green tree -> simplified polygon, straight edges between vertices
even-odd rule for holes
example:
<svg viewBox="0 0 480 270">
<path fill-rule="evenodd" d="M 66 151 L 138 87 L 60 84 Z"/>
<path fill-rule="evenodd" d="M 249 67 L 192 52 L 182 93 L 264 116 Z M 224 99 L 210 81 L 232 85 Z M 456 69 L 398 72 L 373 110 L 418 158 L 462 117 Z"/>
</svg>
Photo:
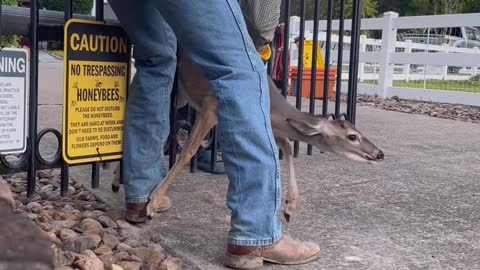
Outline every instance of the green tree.
<svg viewBox="0 0 480 270">
<path fill-rule="evenodd" d="M 478 0 L 465 0 L 464 3 L 462 12 L 465 13 L 480 13 L 480 1 Z"/>
<path fill-rule="evenodd" d="M 320 1 L 320 19 L 325 19 L 327 16 L 328 1 L 324 0 L 306 0 L 305 5 L 306 9 L 305 10 L 306 19 L 311 21 L 314 17 L 314 9 L 315 1 Z M 376 17 L 378 14 L 378 4 L 377 0 L 362 0 L 362 17 L 367 18 Z M 291 0 L 291 16 L 300 16 L 300 10 L 301 0 Z M 346 0 L 345 7 L 345 18 L 352 18 L 352 0 Z M 334 0 L 333 13 L 333 18 L 338 18 L 340 9 L 340 1 Z M 284 17 L 284 0 L 282 6 L 282 15 L 281 20 L 283 23 Z"/>
<path fill-rule="evenodd" d="M 476 0 L 378 0 L 379 12 L 392 11 L 396 12 L 403 16 L 414 16 L 425 15 L 444 14 L 467 13 L 476 13 L 480 12 L 480 1 Z"/>
<path fill-rule="evenodd" d="M 377 17 L 379 12 L 378 9 L 378 4 L 377 0 L 363 0 L 362 3 L 362 18 L 370 18 Z M 345 13 L 347 18 L 351 18 L 352 16 L 352 11 L 353 7 L 352 0 L 347 0 L 346 2 Z"/>
<path fill-rule="evenodd" d="M 73 10 L 74 13 L 83 14 L 87 14 L 87 15 L 91 14 L 91 9 L 92 11 L 94 1 L 92 0 L 73 0 L 72 6 Z M 41 0 L 41 6 L 46 9 L 49 10 L 60 11 L 64 11 L 64 0 Z"/>
</svg>

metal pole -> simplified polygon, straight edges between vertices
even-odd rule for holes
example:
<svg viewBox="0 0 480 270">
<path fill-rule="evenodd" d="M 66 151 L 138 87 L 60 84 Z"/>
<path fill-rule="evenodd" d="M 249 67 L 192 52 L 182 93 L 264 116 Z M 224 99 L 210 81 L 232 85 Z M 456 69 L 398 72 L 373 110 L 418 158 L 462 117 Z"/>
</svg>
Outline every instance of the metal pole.
<svg viewBox="0 0 480 270">
<path fill-rule="evenodd" d="M 312 57 L 312 63 L 311 86 L 309 112 L 310 114 L 314 114 L 315 110 L 316 83 L 317 61 L 318 55 L 317 51 L 318 43 L 319 20 L 320 0 L 315 0 L 314 10 L 313 45 L 312 52 L 313 50 Z M 307 147 L 307 154 L 312 156 L 313 149 L 312 145 L 309 144 Z"/>
<path fill-rule="evenodd" d="M 325 48 L 325 59 L 324 82 L 324 93 L 323 98 L 322 113 L 323 117 L 327 118 L 328 116 L 328 99 L 329 77 L 330 64 L 331 44 L 332 21 L 333 7 L 333 0 L 328 0 L 327 13 L 327 28 Z"/>
<path fill-rule="evenodd" d="M 356 44 L 354 58 L 355 67 L 354 72 L 354 78 L 353 76 L 354 81 L 353 88 L 352 107 L 352 111 L 351 123 L 355 125 L 356 117 L 356 102 L 358 83 L 358 69 L 359 59 L 360 37 L 361 24 L 362 4 L 362 0 L 358 0 L 357 2 L 356 13 L 356 31 L 355 42 Z"/>
<path fill-rule="evenodd" d="M 38 0 L 32 0 L 30 3 L 30 51 L 30 62 L 29 107 L 29 125 L 30 151 L 27 182 L 27 198 L 31 198 L 35 192 L 36 180 L 36 147 L 35 145 L 37 141 L 37 125 L 38 85 L 38 38 L 37 33 L 39 21 Z"/>
<path fill-rule="evenodd" d="M 286 98 L 288 86 L 289 68 L 289 49 L 290 41 L 289 43 L 290 29 L 290 9 L 291 9 L 290 5 L 291 1 L 289 0 L 285 0 L 285 3 L 284 32 L 283 57 L 282 59 L 283 65 L 283 76 L 282 95 Z"/>
<path fill-rule="evenodd" d="M 2 0 L 0 0 L 0 40 L 1 42 L 2 32 Z"/>
<path fill-rule="evenodd" d="M 92 165 L 91 179 L 92 183 L 91 184 L 92 188 L 97 188 L 99 187 L 100 177 L 100 162 L 93 162 Z M 96 21 L 103 21 L 104 19 L 104 11 L 103 0 L 96 0 L 95 3 L 96 7 L 95 8 L 95 15 Z"/>
<path fill-rule="evenodd" d="M 352 18 L 351 43 L 350 53 L 349 76 L 349 85 L 347 105 L 347 119 L 354 124 L 355 122 L 356 97 L 357 79 L 358 70 L 357 69 L 358 60 L 358 55 L 359 45 L 358 47 L 359 40 L 360 18 L 360 13 L 359 11 L 361 3 L 361 0 L 353 1 Z"/>
<path fill-rule="evenodd" d="M 217 133 L 217 128 L 216 126 L 212 128 L 211 133 L 213 137 L 212 139 L 211 150 L 211 162 L 210 166 L 212 171 L 216 171 L 217 159 L 218 148 Z"/>
<path fill-rule="evenodd" d="M 291 0 L 285 0 L 284 26 L 283 52 L 282 58 L 283 68 L 283 82 L 281 92 L 284 97 L 288 96 L 287 95 L 289 76 L 289 55 L 290 37 L 289 39 L 290 33 L 290 20 Z M 279 148 L 279 159 L 283 159 L 283 152 Z"/>
<path fill-rule="evenodd" d="M 73 17 L 72 0 L 64 0 L 64 14 L 65 22 L 66 22 Z"/>
<path fill-rule="evenodd" d="M 340 119 L 341 95 L 342 73 L 343 63 L 343 59 L 344 37 L 344 30 L 345 8 L 345 0 L 340 0 L 340 4 L 339 27 L 339 37 L 338 44 L 337 75 L 336 92 L 335 105 L 335 119 Z"/>
<path fill-rule="evenodd" d="M 62 163 L 61 170 L 61 179 L 60 194 L 62 197 L 66 195 L 67 195 L 68 191 L 69 177 L 69 167 L 67 163 L 63 161 Z"/>
<path fill-rule="evenodd" d="M 301 0 L 300 7 L 300 33 L 298 43 L 299 41 L 298 64 L 297 84 L 296 95 L 296 108 L 301 110 L 302 89 L 303 69 L 303 58 L 304 50 L 305 18 L 305 0 Z M 298 157 L 299 151 L 299 141 L 294 141 L 294 157 Z"/>
<path fill-rule="evenodd" d="M 61 174 L 61 181 L 60 194 L 62 197 L 66 195 L 67 195 L 69 182 L 69 165 L 63 160 L 62 159 Z M 72 5 L 72 0 L 64 0 L 64 15 L 65 23 L 73 16 Z"/>
<path fill-rule="evenodd" d="M 97 21 L 103 21 L 104 19 L 104 1 L 102 0 L 96 0 L 95 5 L 96 3 L 95 12 L 95 16 Z"/>
<path fill-rule="evenodd" d="M 196 117 L 196 111 L 191 108 L 191 106 L 187 105 L 188 107 L 188 121 L 192 126 L 193 127 Z M 190 162 L 190 171 L 191 173 L 195 173 L 197 170 L 197 165 L 198 157 L 197 153 L 195 153 Z"/>
</svg>

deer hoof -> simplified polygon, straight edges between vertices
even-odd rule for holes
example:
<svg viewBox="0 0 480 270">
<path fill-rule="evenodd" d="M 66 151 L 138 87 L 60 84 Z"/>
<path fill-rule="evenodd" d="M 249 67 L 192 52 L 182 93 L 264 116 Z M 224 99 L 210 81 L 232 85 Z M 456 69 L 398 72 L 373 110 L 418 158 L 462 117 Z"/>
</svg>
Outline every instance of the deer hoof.
<svg viewBox="0 0 480 270">
<path fill-rule="evenodd" d="M 112 184 L 111 188 L 114 193 L 118 193 L 119 189 L 119 186 L 117 185 Z"/>
<path fill-rule="evenodd" d="M 284 216 L 287 222 L 289 222 L 294 213 L 296 209 L 296 205 L 293 203 L 287 201 L 286 207 L 284 211 Z"/>
<path fill-rule="evenodd" d="M 284 211 L 284 216 L 287 222 L 291 221 L 290 220 L 291 215 L 285 212 Z"/>
</svg>

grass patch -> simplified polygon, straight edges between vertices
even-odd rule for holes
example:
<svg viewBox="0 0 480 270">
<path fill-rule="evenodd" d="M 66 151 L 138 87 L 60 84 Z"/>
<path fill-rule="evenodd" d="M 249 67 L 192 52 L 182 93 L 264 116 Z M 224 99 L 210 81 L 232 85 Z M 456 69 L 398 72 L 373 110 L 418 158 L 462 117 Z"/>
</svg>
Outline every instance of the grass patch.
<svg viewBox="0 0 480 270">
<path fill-rule="evenodd" d="M 412 88 L 422 89 L 441 90 L 452 91 L 467 92 L 480 93 L 480 81 L 478 76 L 474 76 L 468 80 L 462 81 L 454 81 L 432 80 L 427 80 L 424 87 L 424 80 L 412 81 L 407 82 L 405 81 L 394 81 L 393 84 L 394 87 Z M 378 85 L 378 81 L 370 80 L 366 80 L 362 82 L 363 84 Z"/>
<path fill-rule="evenodd" d="M 63 58 L 64 56 L 64 51 L 62 50 L 53 50 L 48 52 L 50 52 L 50 53 L 60 58 Z"/>
</svg>

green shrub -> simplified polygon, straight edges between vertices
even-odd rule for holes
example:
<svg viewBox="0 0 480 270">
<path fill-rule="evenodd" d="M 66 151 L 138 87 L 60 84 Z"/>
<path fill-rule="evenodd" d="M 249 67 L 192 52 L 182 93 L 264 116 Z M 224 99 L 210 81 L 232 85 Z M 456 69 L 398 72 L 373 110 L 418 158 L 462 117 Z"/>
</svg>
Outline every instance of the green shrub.
<svg viewBox="0 0 480 270">
<path fill-rule="evenodd" d="M 468 80 L 470 81 L 475 82 L 480 82 L 480 75 L 476 75 L 472 77 Z"/>
<path fill-rule="evenodd" d="M 0 41 L 0 46 L 3 47 L 12 47 L 19 48 L 20 36 L 17 35 L 7 34 L 6 35 L 2 35 Z M 17 0 L 3 0 L 2 3 L 2 5 L 14 6 L 18 6 L 18 4 Z"/>
<path fill-rule="evenodd" d="M 92 10 L 94 1 L 92 0 L 74 0 L 72 1 L 73 13 L 84 14 L 90 15 Z M 42 0 L 41 2 L 41 6 L 46 9 L 49 10 L 60 11 L 64 11 L 64 0 Z"/>
</svg>

